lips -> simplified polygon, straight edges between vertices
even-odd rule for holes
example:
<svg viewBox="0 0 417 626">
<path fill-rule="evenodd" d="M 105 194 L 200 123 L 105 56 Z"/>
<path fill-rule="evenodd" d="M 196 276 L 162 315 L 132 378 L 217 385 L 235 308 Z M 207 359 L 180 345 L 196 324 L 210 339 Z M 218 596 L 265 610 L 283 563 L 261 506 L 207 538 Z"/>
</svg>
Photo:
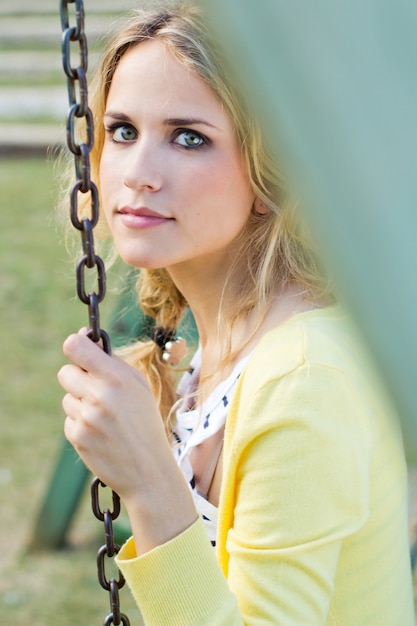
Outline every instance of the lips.
<svg viewBox="0 0 417 626">
<path fill-rule="evenodd" d="M 133 215 L 141 217 L 152 217 L 165 219 L 163 215 L 150 209 L 146 207 L 141 207 L 137 208 L 126 206 L 118 210 L 119 213 L 126 215 Z"/>
<path fill-rule="evenodd" d="M 146 207 L 142 207 L 134 208 L 136 207 L 125 206 L 118 210 L 117 212 L 121 217 L 122 222 L 126 227 L 140 229 L 154 227 L 171 221 L 172 218 L 168 218 L 155 211 L 152 210 Z"/>
</svg>

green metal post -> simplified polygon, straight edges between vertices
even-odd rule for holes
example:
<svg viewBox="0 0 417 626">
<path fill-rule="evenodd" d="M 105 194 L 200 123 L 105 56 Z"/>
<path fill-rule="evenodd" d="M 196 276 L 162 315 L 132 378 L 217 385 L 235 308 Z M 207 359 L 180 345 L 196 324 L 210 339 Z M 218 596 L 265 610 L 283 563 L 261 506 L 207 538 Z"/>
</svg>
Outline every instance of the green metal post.
<svg viewBox="0 0 417 626">
<path fill-rule="evenodd" d="M 64 546 L 67 533 L 76 511 L 90 473 L 78 456 L 71 445 L 64 439 L 54 471 L 36 522 L 30 544 L 30 548 L 60 548 Z"/>
</svg>

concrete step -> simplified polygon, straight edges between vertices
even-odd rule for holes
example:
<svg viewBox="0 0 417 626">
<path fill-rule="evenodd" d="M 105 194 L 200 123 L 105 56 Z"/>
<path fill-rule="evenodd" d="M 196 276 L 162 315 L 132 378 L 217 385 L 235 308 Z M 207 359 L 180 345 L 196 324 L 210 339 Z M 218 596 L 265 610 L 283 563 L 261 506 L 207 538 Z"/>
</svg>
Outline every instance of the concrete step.
<svg viewBox="0 0 417 626">
<path fill-rule="evenodd" d="M 54 14 L 59 14 L 59 9 L 60 5 L 59 0 L 32 0 L 13 0 L 13 4 L 5 1 L 0 6 L 0 16 L 4 14 L 15 15 L 30 13 L 43 14 L 47 13 Z M 123 12 L 135 6 L 137 3 L 132 0 L 85 0 L 84 6 L 86 13 L 114 13 Z"/>
<path fill-rule="evenodd" d="M 50 87 L 41 85 L 33 87 L 2 87 L 0 91 L 0 120 L 8 120 L 29 119 L 31 120 L 51 118 L 58 121 L 64 119 L 68 108 L 67 90 L 64 82 L 62 86 Z"/>
<path fill-rule="evenodd" d="M 68 107 L 66 80 L 62 67 L 60 4 L 59 0 L 14 0 L 10 2 L 0 0 L 0 154 L 25 151 L 44 150 L 46 146 L 60 144 L 65 138 L 65 120 Z M 85 26 L 89 51 L 89 73 L 98 61 L 98 42 L 112 27 L 117 17 L 136 5 L 136 0 L 85 0 Z M 75 24 L 75 3 L 68 3 L 70 24 Z M 75 46 L 71 53 L 77 54 Z"/>
<path fill-rule="evenodd" d="M 0 21 L 0 40 L 2 47 L 10 47 L 14 49 L 22 48 L 29 49 L 33 46 L 35 48 L 47 48 L 55 47 L 60 51 L 62 33 L 60 19 L 59 15 L 47 15 L 42 16 L 26 15 L 16 16 L 2 15 Z M 103 35 L 115 21 L 115 15 L 89 13 L 85 20 L 85 32 L 90 43 L 95 43 L 99 37 Z"/>
<path fill-rule="evenodd" d="M 13 51 L 0 51 L 0 76 L 3 81 L 19 78 L 28 78 L 39 75 L 43 75 L 56 74 L 62 71 L 62 63 L 60 51 L 43 51 L 33 50 L 29 51 L 15 50 Z"/>
<path fill-rule="evenodd" d="M 53 51 L 41 51 L 37 50 L 25 51 L 20 50 L 16 51 L 0 51 L 0 80 L 3 84 L 21 82 L 28 81 L 33 82 L 34 78 L 40 81 L 47 81 L 60 79 L 65 80 L 63 71 L 61 49 Z M 96 66 L 99 56 L 98 52 L 90 51 L 88 56 L 89 68 L 89 73 Z"/>
<path fill-rule="evenodd" d="M 46 156 L 50 151 L 57 147 L 61 147 L 65 145 L 65 129 L 63 126 L 48 124 L 12 124 L 0 123 L 0 157 L 9 156 L 32 155 L 42 155 Z"/>
</svg>

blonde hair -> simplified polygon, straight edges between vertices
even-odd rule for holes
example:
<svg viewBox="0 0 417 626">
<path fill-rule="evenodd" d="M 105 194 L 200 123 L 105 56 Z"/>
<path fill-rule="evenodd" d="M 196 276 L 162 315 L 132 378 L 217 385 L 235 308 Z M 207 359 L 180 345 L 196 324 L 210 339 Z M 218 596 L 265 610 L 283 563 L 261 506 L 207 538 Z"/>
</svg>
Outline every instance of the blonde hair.
<svg viewBox="0 0 417 626">
<path fill-rule="evenodd" d="M 294 280 L 313 300 L 322 298 L 327 292 L 327 287 L 298 219 L 296 209 L 290 201 L 278 167 L 266 145 L 255 117 L 226 72 L 226 64 L 212 40 L 199 10 L 187 1 L 179 0 L 167 2 L 151 2 L 148 6 L 129 13 L 124 25 L 108 44 L 102 60 L 101 67 L 92 86 L 91 106 L 96 129 L 95 144 L 90 156 L 92 176 L 100 188 L 99 165 L 104 139 L 103 117 L 110 86 L 116 69 L 125 52 L 151 38 L 160 40 L 178 60 L 200 76 L 218 96 L 233 122 L 254 194 L 267 210 L 261 214 L 253 210 L 239 241 L 239 252 L 230 271 L 227 282 L 227 301 L 223 302 L 219 314 L 224 363 L 233 359 L 227 339 L 234 321 L 255 308 L 259 320 L 265 312 L 271 294 L 279 286 Z M 139 301 L 144 313 L 153 318 L 157 326 L 177 328 L 187 304 L 165 269 L 142 269 L 138 284 Z M 159 403 L 162 415 L 166 420 L 176 399 L 172 369 L 162 360 L 160 348 L 152 341 L 140 341 L 122 350 L 122 356 L 135 367 L 144 372 Z"/>
</svg>

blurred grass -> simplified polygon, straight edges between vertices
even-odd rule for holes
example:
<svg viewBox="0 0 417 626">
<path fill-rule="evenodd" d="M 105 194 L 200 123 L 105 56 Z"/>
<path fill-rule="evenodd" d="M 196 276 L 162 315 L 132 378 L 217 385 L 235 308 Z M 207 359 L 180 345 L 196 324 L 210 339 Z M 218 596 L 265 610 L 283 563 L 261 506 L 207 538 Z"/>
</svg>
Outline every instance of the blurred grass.
<svg viewBox="0 0 417 626">
<path fill-rule="evenodd" d="M 61 347 L 63 339 L 71 332 L 86 324 L 86 307 L 76 300 L 73 273 L 73 263 L 68 258 L 54 213 L 54 188 L 52 166 L 42 158 L 24 159 L 2 158 L 0 162 L 0 268 L 0 347 L 0 486 L 1 490 L 0 535 L 0 618 L 1 624 L 12 623 L 16 626 L 57 626 L 101 624 L 108 611 L 108 594 L 99 587 L 96 576 L 95 552 L 102 539 L 102 526 L 90 513 L 88 493 L 80 506 L 70 535 L 68 548 L 62 551 L 30 553 L 27 549 L 36 516 L 49 481 L 62 440 L 63 415 L 60 404 L 62 393 L 56 381 L 56 373 L 63 361 Z M 130 617 L 133 626 L 137 613 L 127 590 L 122 590 L 122 608 Z"/>
</svg>

